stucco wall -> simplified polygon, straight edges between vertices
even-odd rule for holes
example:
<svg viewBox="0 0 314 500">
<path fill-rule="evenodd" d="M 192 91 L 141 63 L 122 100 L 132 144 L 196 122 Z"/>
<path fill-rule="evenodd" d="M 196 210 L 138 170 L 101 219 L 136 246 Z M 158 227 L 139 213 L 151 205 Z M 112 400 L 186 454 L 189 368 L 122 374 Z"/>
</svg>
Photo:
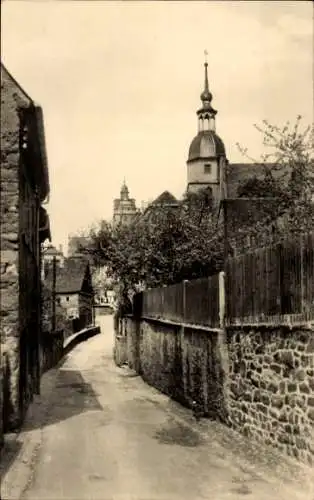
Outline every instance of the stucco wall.
<svg viewBox="0 0 314 500">
<path fill-rule="evenodd" d="M 58 299 L 61 306 L 61 307 L 65 308 L 68 312 L 72 309 L 74 309 L 77 313 L 78 315 L 79 311 L 79 298 L 78 294 L 57 294 Z"/>
<path fill-rule="evenodd" d="M 218 170 L 218 164 L 216 159 L 211 159 L 207 160 L 201 159 L 187 164 L 187 168 L 188 174 L 188 183 L 200 182 L 209 183 L 219 183 Z M 205 163 L 211 165 L 211 173 L 204 173 L 204 167 Z"/>
<path fill-rule="evenodd" d="M 292 329 L 254 329 L 248 331 L 228 329 L 228 346 L 230 362 L 230 415 L 233 427 L 257 440 L 270 444 L 284 452 L 304 462 L 314 464 L 314 332 L 310 330 Z"/>
</svg>

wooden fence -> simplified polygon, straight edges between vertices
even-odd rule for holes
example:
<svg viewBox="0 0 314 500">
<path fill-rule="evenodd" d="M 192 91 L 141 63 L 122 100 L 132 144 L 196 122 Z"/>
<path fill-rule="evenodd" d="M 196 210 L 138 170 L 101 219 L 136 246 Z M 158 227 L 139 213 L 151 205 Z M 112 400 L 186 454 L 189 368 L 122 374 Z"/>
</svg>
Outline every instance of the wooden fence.
<svg viewBox="0 0 314 500">
<path fill-rule="evenodd" d="M 301 323 L 314 320 L 314 232 L 287 239 L 273 245 L 246 253 L 237 257 L 228 259 L 225 270 L 226 278 L 226 324 L 252 324 L 271 323 L 275 324 L 290 323 Z"/>
<path fill-rule="evenodd" d="M 142 292 L 142 302 L 140 314 L 144 317 L 158 319 L 163 319 L 178 323 L 183 323 L 218 328 L 220 319 L 219 312 L 219 276 L 218 274 L 211 277 L 184 282 L 166 287 L 155 288 Z M 137 297 L 137 303 L 139 302 Z"/>
<path fill-rule="evenodd" d="M 175 285 L 147 290 L 135 296 L 134 304 L 137 315 L 148 318 L 165 320 L 181 323 L 216 328 L 222 327 L 222 320 L 226 325 L 283 324 L 301 324 L 309 321 L 314 322 L 314 233 L 300 235 L 260 249 L 249 251 L 242 255 L 228 259 L 225 266 L 225 272 L 207 278 L 183 282 Z"/>
</svg>

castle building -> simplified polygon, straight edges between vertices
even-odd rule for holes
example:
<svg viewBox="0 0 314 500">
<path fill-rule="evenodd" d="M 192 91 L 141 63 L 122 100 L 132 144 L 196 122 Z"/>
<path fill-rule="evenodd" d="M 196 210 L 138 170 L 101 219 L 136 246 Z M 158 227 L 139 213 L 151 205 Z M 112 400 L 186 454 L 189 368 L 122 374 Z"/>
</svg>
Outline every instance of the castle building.
<svg viewBox="0 0 314 500">
<path fill-rule="evenodd" d="M 137 210 L 135 200 L 129 197 L 129 191 L 124 180 L 120 193 L 120 198 L 114 199 L 113 216 L 113 225 L 116 226 L 120 224 L 130 224 L 134 219 L 137 213 Z"/>
<path fill-rule="evenodd" d="M 209 89 L 208 76 L 208 64 L 206 60 L 204 65 L 205 69 L 205 76 L 204 89 L 201 95 L 202 107 L 197 111 L 198 125 L 198 132 L 190 144 L 187 163 L 187 191 L 190 193 L 195 193 L 204 188 L 210 189 L 213 201 L 213 205 L 217 205 L 221 197 L 221 180 L 222 170 L 226 162 L 226 156 L 225 147 L 223 142 L 216 132 L 216 118 L 217 112 L 212 106 L 212 95 Z"/>
</svg>

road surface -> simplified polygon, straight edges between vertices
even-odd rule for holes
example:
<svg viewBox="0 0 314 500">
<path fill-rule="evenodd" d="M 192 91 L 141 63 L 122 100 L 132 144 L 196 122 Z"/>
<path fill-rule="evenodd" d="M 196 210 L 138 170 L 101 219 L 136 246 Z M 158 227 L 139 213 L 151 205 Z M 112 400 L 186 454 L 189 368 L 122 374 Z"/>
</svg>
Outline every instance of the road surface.
<svg viewBox="0 0 314 500">
<path fill-rule="evenodd" d="M 218 423 L 207 423 L 208 432 L 201 432 L 197 424 L 193 422 L 189 411 L 181 408 L 166 397 L 144 383 L 138 376 L 124 368 L 115 367 L 112 360 L 113 337 L 111 316 L 98 317 L 102 330 L 101 334 L 79 345 L 69 354 L 61 367 L 56 371 L 52 389 L 49 394 L 41 394 L 43 415 L 26 424 L 24 433 L 31 432 L 37 425 L 40 430 L 40 442 L 33 455 L 29 468 L 29 477 L 21 498 L 28 500 L 158 500 L 233 500 L 245 498 L 257 500 L 278 499 L 295 499 L 314 500 L 295 489 L 287 482 L 270 474 L 271 464 L 262 465 L 243 462 L 236 445 L 226 438 L 228 430 Z M 10 500 L 14 487 L 7 482 L 1 497 Z"/>
</svg>

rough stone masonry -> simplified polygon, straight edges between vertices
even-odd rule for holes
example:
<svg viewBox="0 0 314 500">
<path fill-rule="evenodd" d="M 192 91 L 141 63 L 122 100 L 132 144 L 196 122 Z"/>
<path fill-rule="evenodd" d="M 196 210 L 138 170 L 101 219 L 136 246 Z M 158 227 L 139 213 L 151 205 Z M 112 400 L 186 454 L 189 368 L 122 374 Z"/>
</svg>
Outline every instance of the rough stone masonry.
<svg viewBox="0 0 314 500">
<path fill-rule="evenodd" d="M 257 327 L 253 328 L 229 327 L 226 332 L 201 331 L 196 328 L 184 328 L 178 324 L 142 319 L 137 321 L 128 317 L 127 322 L 127 357 L 129 366 L 133 368 L 150 384 L 184 404 L 190 405 L 190 396 L 201 404 L 205 416 L 222 419 L 236 430 L 255 440 L 272 446 L 306 464 L 314 465 L 314 331 L 309 328 Z"/>
<path fill-rule="evenodd" d="M 228 330 L 228 345 L 230 361 L 229 386 L 230 391 L 229 408 L 233 427 L 259 441 L 265 442 L 298 459 L 311 465 L 314 465 L 314 331 L 310 329 L 267 328 L 263 329 L 252 329 L 246 330 L 233 328 Z"/>
<path fill-rule="evenodd" d="M 7 378 L 3 376 L 3 389 L 4 395 L 3 400 L 13 408 L 18 408 L 19 402 L 19 393 L 18 389 L 19 377 L 19 283 L 18 276 L 19 256 L 18 249 L 19 227 L 19 125 L 18 107 L 22 105 L 27 105 L 2 66 L 1 67 L 1 202 L 0 206 L 1 222 L 1 355 L 1 369 L 3 373 L 10 373 L 10 387 L 7 386 Z M 8 422 L 4 422 L 5 427 Z"/>
</svg>

